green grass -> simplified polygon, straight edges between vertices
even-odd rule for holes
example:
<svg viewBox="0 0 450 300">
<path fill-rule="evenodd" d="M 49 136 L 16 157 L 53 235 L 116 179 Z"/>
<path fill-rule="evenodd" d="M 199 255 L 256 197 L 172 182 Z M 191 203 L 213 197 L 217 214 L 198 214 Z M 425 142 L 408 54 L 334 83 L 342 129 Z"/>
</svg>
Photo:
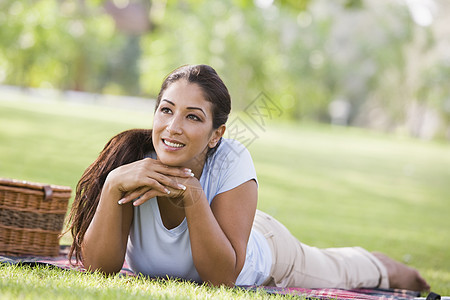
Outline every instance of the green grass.
<svg viewBox="0 0 450 300">
<path fill-rule="evenodd" d="M 273 122 L 262 129 L 254 128 L 259 137 L 248 147 L 253 156 L 259 180 L 259 208 L 278 218 L 302 241 L 310 245 L 321 247 L 360 246 L 372 251 L 381 251 L 420 270 L 430 283 L 433 291 L 446 295 L 450 294 L 450 230 L 447 219 L 450 214 L 450 144 L 446 142 L 427 142 L 357 129 L 291 123 Z M 152 112 L 135 112 L 102 107 L 69 104 L 64 102 L 8 101 L 0 99 L 0 177 L 5 177 L 70 186 L 74 188 L 84 169 L 93 161 L 108 139 L 121 130 L 138 127 L 150 127 Z M 31 269 L 24 267 L 2 266 L 0 272 L 0 298 L 95 298 L 187 298 L 227 298 L 250 299 L 270 296 L 225 289 L 218 289 L 171 281 L 152 281 L 140 279 L 115 277 L 106 278 L 97 274 L 86 274 L 41 268 Z M 70 237 L 64 237 L 62 243 L 70 243 Z"/>
<path fill-rule="evenodd" d="M 143 278 L 112 276 L 103 276 L 99 273 L 87 274 L 74 271 L 63 271 L 46 267 L 32 268 L 28 267 L 6 266 L 0 265 L 1 278 L 0 285 L 0 299 L 7 299 L 97 299 L 103 299 L 107 300 L 114 299 L 204 299 L 259 299 L 263 298 L 278 299 L 287 299 L 281 296 L 271 296 L 262 291 L 247 291 L 242 289 L 216 288 L 172 280 L 150 280 Z"/>
</svg>

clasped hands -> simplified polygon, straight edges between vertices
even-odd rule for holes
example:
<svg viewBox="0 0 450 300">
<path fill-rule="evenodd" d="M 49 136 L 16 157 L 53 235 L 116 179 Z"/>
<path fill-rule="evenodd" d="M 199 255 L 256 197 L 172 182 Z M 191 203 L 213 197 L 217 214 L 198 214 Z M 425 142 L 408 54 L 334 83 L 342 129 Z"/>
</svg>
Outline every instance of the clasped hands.
<svg viewBox="0 0 450 300">
<path fill-rule="evenodd" d="M 163 164 L 158 160 L 150 158 L 146 158 L 141 160 L 128 164 L 119 167 L 110 172 L 106 180 L 113 188 L 120 193 L 121 197 L 118 201 L 120 205 L 132 202 L 134 206 L 140 205 L 152 198 L 157 196 L 168 198 L 177 205 L 186 206 L 187 203 L 191 204 L 194 203 L 202 190 L 200 183 L 189 168 L 168 166 Z"/>
</svg>

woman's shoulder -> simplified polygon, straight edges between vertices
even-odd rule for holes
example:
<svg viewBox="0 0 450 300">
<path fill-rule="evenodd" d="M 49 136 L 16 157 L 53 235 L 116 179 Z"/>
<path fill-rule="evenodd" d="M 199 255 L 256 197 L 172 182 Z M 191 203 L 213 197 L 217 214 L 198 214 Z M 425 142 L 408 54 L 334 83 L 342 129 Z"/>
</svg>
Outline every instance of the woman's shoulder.
<svg viewBox="0 0 450 300">
<path fill-rule="evenodd" d="M 243 167 L 253 163 L 250 153 L 246 147 L 240 142 L 236 140 L 223 138 L 216 152 L 212 156 L 209 160 L 210 164 L 222 169 L 226 169 L 235 165 Z"/>
<path fill-rule="evenodd" d="M 211 202 L 217 194 L 230 190 L 249 180 L 254 179 L 256 180 L 256 171 L 250 153 L 244 145 L 238 141 L 229 139 L 223 139 L 217 150 L 212 156 L 207 159 L 200 181 L 205 191 L 208 200 Z"/>
<path fill-rule="evenodd" d="M 243 145 L 240 141 L 232 139 L 222 138 L 222 141 L 218 148 L 218 152 L 225 153 L 233 155 L 238 155 L 242 153 L 249 153 L 248 149 Z"/>
</svg>

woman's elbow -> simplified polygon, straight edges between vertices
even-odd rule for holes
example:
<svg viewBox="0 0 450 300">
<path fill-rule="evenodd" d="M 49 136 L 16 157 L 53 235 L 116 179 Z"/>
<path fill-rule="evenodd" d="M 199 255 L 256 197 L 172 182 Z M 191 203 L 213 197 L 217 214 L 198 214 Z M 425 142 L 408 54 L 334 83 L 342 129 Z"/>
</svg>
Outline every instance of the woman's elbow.
<svg viewBox="0 0 450 300">
<path fill-rule="evenodd" d="M 117 273 L 121 271 L 123 264 L 123 260 L 118 259 L 114 259 L 110 257 L 107 257 L 104 255 L 97 256 L 83 252 L 82 259 L 82 263 L 85 269 L 90 272 L 95 272 L 97 271 L 107 275 L 112 275 Z"/>
<path fill-rule="evenodd" d="M 85 269 L 89 272 L 99 272 L 106 275 L 113 275 L 118 273 L 121 271 L 121 267 L 118 267 L 118 264 L 114 265 L 108 264 L 110 265 L 103 264 L 99 262 L 87 261 L 83 261 L 83 265 Z"/>
<path fill-rule="evenodd" d="M 217 279 L 205 281 L 205 283 L 206 283 L 212 286 L 217 287 L 225 286 L 228 287 L 233 287 L 235 286 L 236 278 L 217 278 Z"/>
<path fill-rule="evenodd" d="M 214 273 L 214 278 L 211 278 L 207 281 L 211 284 L 215 286 L 221 286 L 234 287 L 236 284 L 237 279 L 243 267 L 244 263 L 244 261 L 234 262 L 236 263 L 230 265 L 228 270 L 223 270 L 218 272 L 215 268 Z"/>
<path fill-rule="evenodd" d="M 230 287 L 234 287 L 238 276 L 239 274 L 236 270 L 230 271 L 217 272 L 217 269 L 212 276 L 204 276 L 206 277 L 204 281 L 204 282 L 216 287 L 223 286 Z"/>
</svg>

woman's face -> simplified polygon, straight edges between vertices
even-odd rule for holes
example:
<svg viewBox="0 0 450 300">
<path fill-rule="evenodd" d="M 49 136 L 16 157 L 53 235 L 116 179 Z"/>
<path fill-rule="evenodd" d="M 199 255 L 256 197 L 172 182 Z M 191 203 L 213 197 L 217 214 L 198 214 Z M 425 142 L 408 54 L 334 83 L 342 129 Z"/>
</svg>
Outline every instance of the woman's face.
<svg viewBox="0 0 450 300">
<path fill-rule="evenodd" d="M 170 84 L 162 95 L 160 103 L 156 110 L 153 122 L 152 140 L 159 160 L 166 165 L 187 167 L 197 171 L 202 169 L 208 148 L 214 147 L 222 135 L 225 129 L 225 124 L 217 129 L 213 129 L 212 103 L 206 100 L 200 87 L 196 84 L 190 83 L 183 78 L 171 84 Z"/>
</svg>

